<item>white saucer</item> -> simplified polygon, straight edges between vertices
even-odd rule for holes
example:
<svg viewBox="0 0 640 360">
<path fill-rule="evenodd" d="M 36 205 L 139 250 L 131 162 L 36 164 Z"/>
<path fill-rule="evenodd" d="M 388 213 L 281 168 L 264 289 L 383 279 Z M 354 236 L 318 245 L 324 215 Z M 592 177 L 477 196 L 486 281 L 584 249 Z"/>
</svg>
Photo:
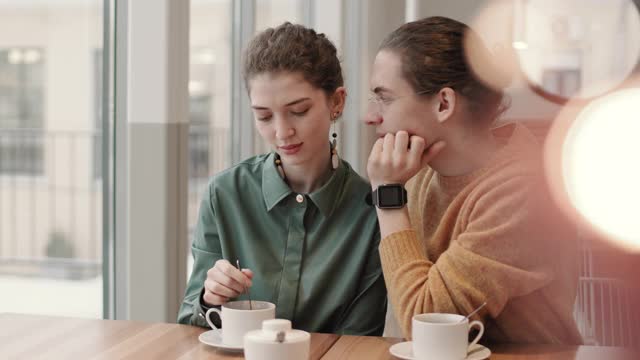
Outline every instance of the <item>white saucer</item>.
<svg viewBox="0 0 640 360">
<path fill-rule="evenodd" d="M 219 349 L 230 352 L 243 352 L 243 346 L 228 345 L 223 343 L 221 336 L 218 330 L 210 330 L 199 335 L 199 341 L 207 345 L 213 346 Z"/>
<path fill-rule="evenodd" d="M 401 359 L 408 360 L 414 360 L 413 353 L 412 344 L 411 340 L 406 342 L 398 343 L 390 347 L 389 352 L 394 356 Z M 472 347 L 470 352 L 464 360 L 481 360 L 489 358 L 491 354 L 491 352 L 487 347 L 477 344 Z"/>
</svg>

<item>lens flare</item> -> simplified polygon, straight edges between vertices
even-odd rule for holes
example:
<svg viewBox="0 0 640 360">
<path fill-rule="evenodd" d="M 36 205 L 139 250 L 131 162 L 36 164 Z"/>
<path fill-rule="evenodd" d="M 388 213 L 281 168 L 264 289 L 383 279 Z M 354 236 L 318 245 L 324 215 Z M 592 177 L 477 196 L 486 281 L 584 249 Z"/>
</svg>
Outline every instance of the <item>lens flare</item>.
<svg viewBox="0 0 640 360">
<path fill-rule="evenodd" d="M 627 79 L 637 64 L 640 53 L 640 16 L 636 5 L 630 0 L 565 0 L 561 1 L 549 0 L 515 0 L 513 4 L 520 4 L 519 8 L 514 5 L 514 33 L 519 35 L 514 41 L 527 44 L 526 49 L 517 52 L 518 57 L 523 73 L 534 88 L 547 94 L 559 96 L 563 98 L 589 98 L 602 95 L 614 89 Z"/>
<path fill-rule="evenodd" d="M 514 8 L 511 0 L 497 0 L 491 1 L 475 15 L 469 24 L 474 31 L 465 35 L 464 44 L 468 62 L 475 75 L 485 84 L 497 90 L 502 90 L 511 85 L 521 72 L 516 49 L 526 48 L 527 44 L 513 36 L 513 22 Z"/>
<path fill-rule="evenodd" d="M 601 234 L 607 240 L 630 251 L 640 251 L 640 160 L 640 142 L 637 138 L 640 134 L 640 120 L 638 116 L 640 100 L 640 88 L 629 88 L 612 93 L 589 104 L 580 111 L 576 108 L 564 110 L 552 128 L 546 143 L 545 159 L 552 190 L 567 212 Z"/>
</svg>

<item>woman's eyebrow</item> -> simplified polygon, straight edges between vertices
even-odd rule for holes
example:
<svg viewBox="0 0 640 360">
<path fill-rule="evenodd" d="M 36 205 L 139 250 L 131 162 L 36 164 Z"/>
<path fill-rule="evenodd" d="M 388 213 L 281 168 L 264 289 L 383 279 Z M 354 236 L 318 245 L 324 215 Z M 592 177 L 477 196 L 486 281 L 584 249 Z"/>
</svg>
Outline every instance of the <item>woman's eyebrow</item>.
<svg viewBox="0 0 640 360">
<path fill-rule="evenodd" d="M 311 98 L 305 97 L 293 101 L 286 104 L 285 106 L 290 106 L 295 105 L 302 102 L 308 100 L 312 100 L 310 99 Z"/>
<path fill-rule="evenodd" d="M 284 105 L 286 106 L 290 106 L 298 104 L 307 100 L 311 100 L 312 99 L 308 97 L 304 97 L 304 98 L 297 99 L 286 104 Z M 252 109 L 259 110 L 271 110 L 267 107 L 266 107 L 258 105 L 252 105 Z"/>
</svg>

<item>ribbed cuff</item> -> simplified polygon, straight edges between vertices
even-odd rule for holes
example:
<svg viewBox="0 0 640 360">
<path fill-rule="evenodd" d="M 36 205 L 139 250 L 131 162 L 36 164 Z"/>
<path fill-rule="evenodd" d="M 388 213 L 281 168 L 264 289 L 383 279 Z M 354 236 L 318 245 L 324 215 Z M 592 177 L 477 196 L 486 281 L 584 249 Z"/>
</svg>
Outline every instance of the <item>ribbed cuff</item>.
<svg viewBox="0 0 640 360">
<path fill-rule="evenodd" d="M 393 272 L 399 267 L 406 263 L 418 260 L 426 260 L 420 243 L 414 230 L 405 230 L 393 233 L 384 238 L 380 243 L 379 247 L 379 251 L 382 265 L 385 272 Z"/>
</svg>

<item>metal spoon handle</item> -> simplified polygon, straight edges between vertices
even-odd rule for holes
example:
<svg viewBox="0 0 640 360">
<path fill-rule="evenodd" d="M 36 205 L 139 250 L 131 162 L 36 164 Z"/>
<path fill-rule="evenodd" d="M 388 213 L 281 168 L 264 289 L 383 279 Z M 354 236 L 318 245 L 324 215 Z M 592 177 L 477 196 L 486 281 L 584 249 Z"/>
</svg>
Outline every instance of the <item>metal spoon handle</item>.
<svg viewBox="0 0 640 360">
<path fill-rule="evenodd" d="M 486 305 L 486 302 L 485 302 L 482 304 L 477 308 L 460 321 L 461 322 L 465 322 L 463 321 L 467 320 L 481 309 Z"/>
<path fill-rule="evenodd" d="M 249 289 L 245 287 L 244 289 L 248 297 L 249 301 L 249 309 L 252 310 L 252 303 L 250 295 L 250 293 Z M 236 262 L 237 267 L 241 272 L 241 269 L 239 259 L 237 259 Z"/>
</svg>

